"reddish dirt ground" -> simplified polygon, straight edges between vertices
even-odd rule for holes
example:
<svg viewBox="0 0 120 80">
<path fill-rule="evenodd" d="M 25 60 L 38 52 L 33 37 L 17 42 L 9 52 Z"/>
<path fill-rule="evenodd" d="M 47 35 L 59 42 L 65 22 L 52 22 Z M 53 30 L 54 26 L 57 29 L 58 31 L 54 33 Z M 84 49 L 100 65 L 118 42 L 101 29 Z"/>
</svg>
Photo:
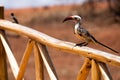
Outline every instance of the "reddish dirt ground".
<svg viewBox="0 0 120 80">
<path fill-rule="evenodd" d="M 33 9 L 29 9 L 13 10 L 5 10 L 5 18 L 9 20 L 11 20 L 10 17 L 10 13 L 13 12 L 15 13 L 20 22 L 20 24 L 28 26 L 46 34 L 53 37 L 57 38 L 61 40 L 77 43 L 81 41 L 74 36 L 73 32 L 73 28 L 74 24 L 69 22 L 63 24 L 62 21 L 64 17 L 69 15 L 71 15 L 66 13 L 69 12 L 71 8 L 70 6 L 67 7 L 63 6 L 61 7 L 55 7 L 48 9 L 37 8 Z M 85 57 L 72 54 L 71 54 L 57 50 L 48 46 L 48 50 L 51 57 L 56 70 L 59 78 L 61 80 L 76 80 L 76 78 L 81 67 L 84 61 Z M 107 45 L 120 52 L 120 37 L 119 39 L 120 33 L 120 24 L 117 23 L 107 24 L 103 21 L 101 19 L 101 23 L 103 22 L 104 24 L 100 24 L 99 20 L 92 21 L 84 20 L 82 25 L 90 31 L 90 33 L 94 35 L 94 37 L 103 43 Z M 13 36 L 14 34 L 10 32 L 8 32 L 8 34 L 12 36 L 8 36 L 8 39 L 10 43 L 11 47 L 18 62 L 20 64 L 21 59 L 23 55 L 24 50 L 25 50 L 28 39 L 22 36 L 18 38 L 17 38 Z M 65 11 L 66 15 L 62 15 L 64 16 L 58 21 L 54 22 L 41 22 L 35 23 L 34 20 L 32 20 L 35 16 L 42 17 L 48 16 L 49 13 L 53 15 L 58 13 L 54 13 L 54 11 L 57 12 L 57 11 L 62 13 L 62 11 Z M 32 54 L 29 60 L 26 72 L 25 73 L 25 80 L 35 80 L 34 61 L 34 55 Z M 120 68 L 116 67 L 117 66 L 108 65 L 110 69 L 111 74 L 114 80 L 120 80 Z M 96 49 L 103 50 L 107 52 L 112 52 L 98 45 L 92 44 L 91 44 L 88 46 Z M 12 72 L 8 62 L 8 66 L 9 80 L 13 80 L 14 78 L 12 74 Z M 45 80 L 49 80 L 49 77 L 45 69 Z M 89 75 L 87 79 L 87 80 L 91 80 L 91 76 Z M 71 14 L 75 14 L 77 13 L 73 13 Z M 40 15 L 42 16 L 37 16 Z"/>
</svg>

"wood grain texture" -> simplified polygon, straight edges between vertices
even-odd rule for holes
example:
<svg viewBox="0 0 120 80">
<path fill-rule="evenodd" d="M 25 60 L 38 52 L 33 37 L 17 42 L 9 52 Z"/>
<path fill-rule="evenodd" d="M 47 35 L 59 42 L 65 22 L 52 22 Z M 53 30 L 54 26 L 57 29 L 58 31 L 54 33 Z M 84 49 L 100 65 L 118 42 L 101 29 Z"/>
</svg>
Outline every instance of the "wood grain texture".
<svg viewBox="0 0 120 80">
<path fill-rule="evenodd" d="M 27 64 L 30 57 L 31 52 L 32 54 L 33 47 L 35 43 L 35 41 L 30 40 L 27 45 L 26 49 L 22 58 L 21 65 L 20 63 L 20 68 L 18 73 L 17 78 L 16 80 L 22 80 L 22 79 L 24 75 Z"/>
<path fill-rule="evenodd" d="M 10 22 L 11 21 L 1 20 L 0 21 L 0 29 L 12 31 L 17 33 L 21 35 L 21 36 L 25 36 L 41 43 L 45 45 L 53 47 L 59 49 L 59 50 L 68 52 L 79 55 L 83 55 L 81 56 L 92 58 L 98 61 L 99 61 L 110 64 L 116 66 L 120 67 L 120 57 L 111 53 L 109 53 L 98 50 L 87 47 L 78 47 L 80 46 L 73 47 L 76 45 L 73 43 L 64 41 L 56 39 L 47 35 L 36 30 L 34 30 L 25 26 L 24 26 Z"/>
<path fill-rule="evenodd" d="M 92 73 L 92 80 L 101 80 L 101 73 L 97 62 L 93 59 L 92 60 L 92 71 L 91 69 Z"/>
<path fill-rule="evenodd" d="M 0 41 L 0 80 L 8 80 L 7 73 L 7 68 L 6 57 L 6 53 L 4 47 L 4 46 L 1 40 Z"/>
<path fill-rule="evenodd" d="M 58 80 L 58 77 L 55 69 L 53 65 L 52 61 L 50 57 L 47 49 L 45 45 L 41 44 L 36 46 L 38 46 L 38 47 L 42 58 L 45 66 L 47 70 L 49 76 L 51 80 Z"/>
<path fill-rule="evenodd" d="M 43 62 L 39 49 L 37 45 L 37 43 L 35 43 L 34 48 L 34 53 L 35 65 L 36 71 L 35 69 L 36 75 L 36 80 L 44 80 L 44 67 L 42 66 L 44 66 Z"/>
<path fill-rule="evenodd" d="M 77 77 L 77 80 L 86 80 L 88 75 L 91 68 L 91 60 L 88 58 L 86 58 L 85 61 L 80 70 Z"/>
<path fill-rule="evenodd" d="M 8 61 L 9 61 L 11 69 L 12 69 L 14 77 L 16 78 L 18 73 L 19 69 L 17 62 L 14 56 L 12 51 L 9 46 L 7 42 L 3 36 L 3 35 L 0 34 L 0 37 L 5 50 L 5 53 L 3 54 L 7 54 Z M 4 55 L 4 57 L 5 57 L 5 56 Z"/>
<path fill-rule="evenodd" d="M 103 80 L 113 80 L 111 75 L 109 69 L 105 63 L 99 62 L 98 65 L 100 69 L 102 76 Z"/>
<path fill-rule="evenodd" d="M 7 75 L 8 77 L 7 70 L 7 66 L 6 57 L 6 53 L 4 48 L 2 44 L 2 41 L 0 39 L 0 80 L 8 80 L 8 79 Z M 4 19 L 4 7 L 0 6 L 0 19 Z M 0 28 L 0 32 L 2 35 L 6 35 L 5 34 L 4 30 L 1 30 Z"/>
</svg>

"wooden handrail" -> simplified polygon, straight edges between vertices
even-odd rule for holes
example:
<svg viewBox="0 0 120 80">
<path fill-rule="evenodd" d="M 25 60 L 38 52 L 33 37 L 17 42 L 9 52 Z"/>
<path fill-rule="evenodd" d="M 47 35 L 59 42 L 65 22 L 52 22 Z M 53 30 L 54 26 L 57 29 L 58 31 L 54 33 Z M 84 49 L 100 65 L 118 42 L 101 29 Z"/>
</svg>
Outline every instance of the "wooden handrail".
<svg viewBox="0 0 120 80">
<path fill-rule="evenodd" d="M 110 53 L 105 52 L 98 50 L 87 47 L 78 47 L 80 46 L 74 47 L 76 45 L 73 43 L 64 41 L 56 39 L 45 34 L 33 29 L 29 28 L 28 27 L 13 23 L 9 21 L 5 20 L 0 20 L 0 29 L 12 31 L 17 33 L 23 36 L 25 36 L 32 39 L 37 41 L 45 45 L 47 45 L 58 49 L 62 51 L 70 52 L 74 54 L 81 55 L 85 57 L 91 58 L 101 62 L 107 63 L 113 65 L 120 67 L 120 57 L 116 55 L 114 55 Z"/>
</svg>

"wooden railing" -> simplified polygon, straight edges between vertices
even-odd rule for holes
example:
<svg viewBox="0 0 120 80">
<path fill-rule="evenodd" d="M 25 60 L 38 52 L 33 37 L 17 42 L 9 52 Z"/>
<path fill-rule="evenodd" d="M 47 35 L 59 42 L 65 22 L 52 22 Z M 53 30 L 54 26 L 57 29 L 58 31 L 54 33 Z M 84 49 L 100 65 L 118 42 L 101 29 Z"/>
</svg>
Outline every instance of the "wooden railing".
<svg viewBox="0 0 120 80">
<path fill-rule="evenodd" d="M 79 46 L 74 47 L 75 45 L 75 43 L 68 42 L 56 39 L 38 31 L 18 24 L 13 23 L 9 21 L 1 19 L 1 20 L 0 21 L 0 62 L 1 66 L 0 67 L 0 80 L 8 80 L 7 68 L 6 61 L 6 55 L 13 73 L 16 80 L 24 80 L 24 78 L 23 78 L 27 64 L 32 51 L 33 50 L 34 50 L 35 64 L 36 80 L 44 80 L 44 76 L 43 69 L 44 68 L 43 64 L 44 64 L 48 72 L 49 76 L 51 80 L 58 80 L 57 74 L 54 67 L 48 52 L 46 47 L 48 46 L 56 48 L 62 51 L 68 52 L 74 54 L 75 54 L 86 57 L 86 59 L 83 65 L 80 70 L 78 75 L 77 80 L 86 80 L 87 77 L 90 70 L 91 68 L 92 72 L 92 80 L 101 80 L 102 77 L 105 80 L 112 80 L 112 76 L 111 76 L 107 66 L 105 65 L 108 64 L 120 67 L 120 58 L 119 56 L 108 53 L 98 50 L 87 47 L 77 47 Z M 6 37 L 5 31 L 8 31 L 6 30 L 11 31 L 17 33 L 22 36 L 26 36 L 27 40 L 28 38 L 28 43 L 21 61 L 20 66 L 18 66 L 17 62 L 9 45 L 9 43 Z M 0 8 L 0 15 L 2 15 L 2 17 L 0 18 L 3 18 L 4 14 L 3 15 L 4 9 L 2 8 L 4 7 Z"/>
</svg>

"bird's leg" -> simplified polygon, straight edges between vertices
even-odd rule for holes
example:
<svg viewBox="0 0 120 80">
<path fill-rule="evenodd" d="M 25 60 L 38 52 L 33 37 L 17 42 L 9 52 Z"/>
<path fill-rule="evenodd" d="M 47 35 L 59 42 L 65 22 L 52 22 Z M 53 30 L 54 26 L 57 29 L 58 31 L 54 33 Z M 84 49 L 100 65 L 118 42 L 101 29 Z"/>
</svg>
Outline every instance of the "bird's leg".
<svg viewBox="0 0 120 80">
<path fill-rule="evenodd" d="M 81 43 L 79 43 L 74 46 L 83 46 L 89 43 L 83 42 Z"/>
<path fill-rule="evenodd" d="M 88 42 L 83 42 L 75 45 L 76 46 L 81 46 L 79 47 L 83 46 L 87 46 L 88 44 Z"/>
<path fill-rule="evenodd" d="M 83 46 L 87 46 L 89 44 L 87 42 L 83 44 Z"/>
<path fill-rule="evenodd" d="M 83 43 L 79 43 L 75 45 L 72 49 L 77 46 L 81 46 L 79 47 L 83 46 L 83 44 L 87 43 L 85 42 L 81 42 Z"/>
</svg>

